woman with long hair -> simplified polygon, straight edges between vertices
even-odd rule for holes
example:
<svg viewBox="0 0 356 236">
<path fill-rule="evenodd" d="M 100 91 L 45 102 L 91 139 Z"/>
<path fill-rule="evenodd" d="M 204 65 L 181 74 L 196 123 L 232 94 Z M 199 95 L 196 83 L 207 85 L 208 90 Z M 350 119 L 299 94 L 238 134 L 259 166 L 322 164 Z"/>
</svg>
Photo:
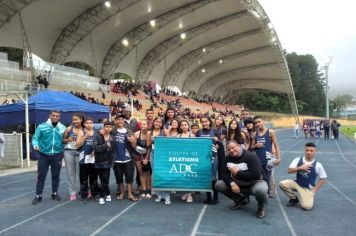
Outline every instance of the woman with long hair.
<svg viewBox="0 0 356 236">
<path fill-rule="evenodd" d="M 80 150 L 79 161 L 80 169 L 79 167 L 80 185 L 81 203 L 85 204 L 87 202 L 87 198 L 96 197 L 97 195 L 97 179 L 98 175 L 95 168 L 94 161 L 94 151 L 93 149 L 94 139 L 93 118 L 86 118 L 84 124 L 84 130 L 79 132 L 76 143 L 77 148 Z"/>
<path fill-rule="evenodd" d="M 77 149 L 76 142 L 78 134 L 83 131 L 83 115 L 75 112 L 72 116 L 72 123 L 66 129 L 64 133 L 63 141 L 64 145 L 64 158 L 66 171 L 67 175 L 69 192 L 70 196 L 70 200 L 72 201 L 76 200 L 77 196 L 76 181 L 77 173 L 76 171 L 79 166 L 79 152 Z"/>
<path fill-rule="evenodd" d="M 206 192 L 207 198 L 204 202 L 206 204 L 217 204 L 218 202 L 218 193 L 215 188 L 215 184 L 217 180 L 216 176 L 218 168 L 218 164 L 217 151 L 218 147 L 217 143 L 219 140 L 219 135 L 216 129 L 213 128 L 213 123 L 210 117 L 209 116 L 205 116 L 200 119 L 200 120 L 202 127 L 198 132 L 196 136 L 199 137 L 208 137 L 213 138 L 212 151 L 212 184 L 213 194 L 213 198 L 212 200 L 211 192 Z"/>
<path fill-rule="evenodd" d="M 152 195 L 151 190 L 151 172 L 149 166 L 150 166 L 150 162 L 149 158 L 150 154 L 151 139 L 149 133 L 147 120 L 141 120 L 140 123 L 141 129 L 134 134 L 137 141 L 137 146 L 133 152 L 138 173 L 141 182 L 142 188 L 143 193 L 141 194 L 141 198 L 147 199 L 151 199 Z"/>
<path fill-rule="evenodd" d="M 237 119 L 232 119 L 229 124 L 227 132 L 227 141 L 234 140 L 244 148 L 242 149 L 248 150 L 249 148 L 249 143 L 244 133 L 240 130 L 239 123 Z"/>
<path fill-rule="evenodd" d="M 164 129 L 169 129 L 169 127 L 171 124 L 172 120 L 176 118 L 176 114 L 175 110 L 171 107 L 168 107 L 166 110 L 164 117 L 163 126 L 164 124 Z"/>
<path fill-rule="evenodd" d="M 150 130 L 150 136 L 152 141 L 152 145 L 150 158 L 152 166 L 153 168 L 154 164 L 154 138 L 156 137 L 167 136 L 169 135 L 167 131 L 165 132 L 164 133 L 163 126 L 163 121 L 161 118 L 157 117 L 156 117 L 153 122 L 153 128 L 151 132 Z M 160 202 L 163 200 L 164 200 L 166 205 L 172 204 L 171 203 L 170 196 L 170 192 L 158 191 L 156 193 L 157 195 L 157 199 L 155 199 L 155 202 Z"/>
<path fill-rule="evenodd" d="M 181 120 L 179 124 L 179 133 L 177 137 L 187 138 L 191 138 L 196 136 L 190 132 L 190 125 L 188 121 L 186 120 Z M 188 203 L 192 203 L 193 201 L 192 192 L 187 192 L 189 193 L 185 193 L 181 198 L 182 201 L 186 201 Z"/>
<path fill-rule="evenodd" d="M 227 133 L 226 124 L 223 116 L 217 116 L 215 119 L 215 127 L 218 132 L 219 136 L 219 140 L 217 142 L 218 147 L 219 145 L 218 152 L 218 167 L 219 165 L 218 172 L 218 179 L 221 179 L 222 173 L 222 167 L 224 163 L 225 159 L 225 150 L 224 143 L 226 136 Z"/>
</svg>

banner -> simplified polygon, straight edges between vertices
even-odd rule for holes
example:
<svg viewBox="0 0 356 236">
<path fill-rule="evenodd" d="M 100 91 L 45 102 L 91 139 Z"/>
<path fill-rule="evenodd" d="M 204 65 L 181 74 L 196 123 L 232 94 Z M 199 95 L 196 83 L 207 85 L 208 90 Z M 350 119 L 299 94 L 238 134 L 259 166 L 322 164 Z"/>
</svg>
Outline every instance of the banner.
<svg viewBox="0 0 356 236">
<path fill-rule="evenodd" d="M 211 191 L 211 183 L 212 179 L 211 174 L 211 167 L 212 139 L 208 138 L 181 138 L 159 137 L 155 137 L 154 142 L 155 144 L 153 165 L 153 188 L 156 190 L 179 191 Z"/>
</svg>

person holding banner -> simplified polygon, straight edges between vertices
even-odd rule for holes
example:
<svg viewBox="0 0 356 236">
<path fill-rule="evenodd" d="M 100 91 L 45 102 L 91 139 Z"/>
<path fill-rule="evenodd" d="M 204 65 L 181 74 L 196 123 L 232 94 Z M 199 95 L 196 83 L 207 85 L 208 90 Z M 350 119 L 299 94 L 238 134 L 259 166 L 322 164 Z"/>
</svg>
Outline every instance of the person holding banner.
<svg viewBox="0 0 356 236">
<path fill-rule="evenodd" d="M 219 134 L 217 130 L 212 128 L 212 123 L 213 125 L 211 118 L 207 116 L 200 118 L 200 121 L 202 125 L 202 129 L 198 131 L 197 135 L 195 136 L 200 137 L 209 137 L 213 139 L 212 152 L 212 184 L 213 194 L 213 198 L 212 200 L 211 192 L 206 192 L 207 198 L 204 202 L 206 204 L 212 204 L 214 205 L 218 203 L 218 193 L 215 188 L 216 178 L 217 172 L 219 167 L 218 166 L 217 148 L 219 148 L 220 147 L 216 144 L 219 140 Z"/>
<path fill-rule="evenodd" d="M 249 195 L 255 195 L 256 200 L 258 203 L 258 209 L 256 214 L 257 218 L 263 218 L 267 215 L 265 209 L 268 202 L 267 191 L 268 193 L 268 187 L 267 182 L 261 179 L 262 174 L 261 169 L 261 164 L 259 158 L 253 153 L 242 148 L 241 145 L 234 140 L 230 140 L 227 145 L 228 154 L 226 157 L 224 165 L 222 169 L 222 180 L 217 181 L 215 186 L 217 190 L 235 202 L 235 205 L 230 209 L 235 210 L 243 208 L 248 204 L 247 199 Z"/>
<path fill-rule="evenodd" d="M 181 120 L 179 124 L 179 133 L 178 137 L 189 138 L 195 137 L 195 135 L 191 133 L 189 129 L 190 125 L 188 121 L 186 120 Z M 189 193 L 185 193 L 181 198 L 182 201 L 186 201 L 188 203 L 192 203 L 194 201 L 192 196 L 192 192 L 187 192 Z"/>
<path fill-rule="evenodd" d="M 96 197 L 97 195 L 97 179 L 98 175 L 95 168 L 94 161 L 95 161 L 94 156 L 94 152 L 93 147 L 94 141 L 93 118 L 86 118 L 84 124 L 85 127 L 84 130 L 79 132 L 77 137 L 76 146 L 80 153 L 79 156 L 79 166 L 80 184 L 81 204 L 87 204 L 87 198 Z M 88 187 L 88 178 L 89 180 L 89 190 Z"/>
<path fill-rule="evenodd" d="M 152 147 L 150 157 L 152 168 L 154 165 L 154 137 L 167 136 L 169 135 L 167 130 L 163 131 L 163 121 L 161 118 L 157 117 L 156 117 L 153 122 L 153 128 L 151 132 L 150 131 L 150 135 L 152 142 Z M 164 200 L 166 205 L 167 205 L 171 204 L 170 195 L 170 193 L 168 192 L 158 191 L 156 192 L 157 196 L 157 199 L 155 199 L 155 202 L 160 202 L 163 200 Z"/>
</svg>

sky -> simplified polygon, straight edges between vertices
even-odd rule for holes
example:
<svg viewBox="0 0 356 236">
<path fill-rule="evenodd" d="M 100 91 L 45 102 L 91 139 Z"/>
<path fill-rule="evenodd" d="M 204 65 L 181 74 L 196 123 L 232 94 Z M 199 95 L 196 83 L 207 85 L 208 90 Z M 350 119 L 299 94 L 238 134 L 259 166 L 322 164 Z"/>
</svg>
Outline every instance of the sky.
<svg viewBox="0 0 356 236">
<path fill-rule="evenodd" d="M 298 54 L 312 54 L 316 59 L 320 66 L 325 64 L 328 57 L 333 57 L 332 64 L 329 71 L 329 95 L 332 98 L 339 94 L 351 94 L 356 100 L 356 14 L 353 13 L 356 8 L 356 1 L 352 0 L 340 0 L 336 1 L 328 0 L 258 0 L 269 17 L 276 31 L 283 48 L 290 52 L 295 52 Z"/>
</svg>

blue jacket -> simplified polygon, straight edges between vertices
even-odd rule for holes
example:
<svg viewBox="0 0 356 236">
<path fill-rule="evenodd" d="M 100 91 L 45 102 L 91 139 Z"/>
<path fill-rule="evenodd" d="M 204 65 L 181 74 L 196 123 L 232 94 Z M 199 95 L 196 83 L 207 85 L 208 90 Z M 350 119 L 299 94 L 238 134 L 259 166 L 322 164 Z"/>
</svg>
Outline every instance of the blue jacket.
<svg viewBox="0 0 356 236">
<path fill-rule="evenodd" d="M 38 126 L 32 139 L 32 143 L 33 147 L 39 147 L 41 153 L 48 155 L 52 155 L 57 154 L 63 152 L 63 143 L 62 143 L 64 132 L 66 128 L 64 125 L 59 122 L 58 123 L 54 128 L 49 118 L 47 121 L 43 123 Z"/>
</svg>

